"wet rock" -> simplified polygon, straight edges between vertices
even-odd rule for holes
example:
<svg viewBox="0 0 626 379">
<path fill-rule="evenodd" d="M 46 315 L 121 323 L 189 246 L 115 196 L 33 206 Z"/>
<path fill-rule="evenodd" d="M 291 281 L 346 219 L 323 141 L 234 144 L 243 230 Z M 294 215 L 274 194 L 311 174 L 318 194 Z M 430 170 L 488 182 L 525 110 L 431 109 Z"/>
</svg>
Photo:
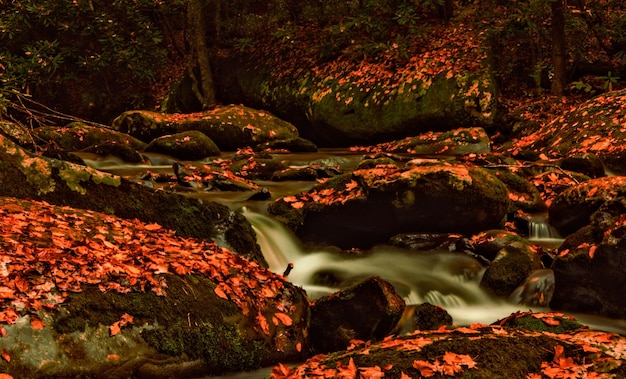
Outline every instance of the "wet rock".
<svg viewBox="0 0 626 379">
<path fill-rule="evenodd" d="M 495 229 L 485 231 L 473 236 L 471 242 L 475 249 L 476 253 L 484 257 L 490 261 L 494 260 L 500 251 L 510 244 L 517 242 L 528 244 L 527 240 L 514 233 L 505 230 Z"/>
<path fill-rule="evenodd" d="M 605 177 L 588 180 L 570 188 L 560 194 L 551 205 L 549 209 L 549 216 L 550 222 L 558 231 L 561 235 L 566 236 L 585 226 L 590 224 L 590 216 L 600 208 L 603 204 L 616 199 L 624 199 L 626 196 L 626 177 L 618 176 Z"/>
<path fill-rule="evenodd" d="M 626 241 L 624 237 L 626 233 L 626 214 L 622 214 L 612 217 L 605 213 L 604 217 L 593 215 L 594 222 L 580 229 L 575 233 L 567 237 L 559 251 L 551 268 L 554 272 L 555 278 L 555 291 L 550 306 L 555 309 L 596 314 L 616 318 L 626 318 L 626 299 L 620 289 L 626 288 Z"/>
<path fill-rule="evenodd" d="M 282 140 L 298 137 L 298 131 L 293 125 L 274 116 L 268 112 L 237 105 L 227 105 L 199 113 L 185 114 L 166 114 L 148 111 L 136 110 L 124 112 L 113 121 L 113 128 L 147 142 L 164 135 L 173 134 L 191 130 L 200 131 L 209 137 L 223 151 L 233 151 L 240 147 L 253 146 L 273 140 Z"/>
<path fill-rule="evenodd" d="M 623 142 L 626 137 L 626 131 L 623 127 L 623 119 L 626 114 L 626 91 L 622 90 L 605 93 L 583 103 L 572 110 L 568 109 L 564 113 L 545 125 L 527 138 L 522 139 L 518 146 L 519 149 L 527 149 L 546 154 L 549 158 L 561 158 L 586 156 L 592 154 L 599 159 L 607 170 L 616 175 L 626 174 L 626 147 Z M 599 166 L 594 162 L 590 174 L 597 175 Z"/>
<path fill-rule="evenodd" d="M 272 195 L 269 189 L 263 187 L 256 192 L 247 199 L 247 200 L 252 201 L 259 201 L 268 200 L 270 199 Z"/>
<path fill-rule="evenodd" d="M 11 265 L 3 265 L 3 270 L 21 290 L 13 284 L 4 283 L 0 311 L 3 334 L 0 345 L 6 359 L 0 364 L 0 371 L 18 378 L 83 377 L 108 379 L 170 377 L 197 377 L 237 370 L 246 370 L 290 360 L 302 360 L 307 353 L 308 302 L 303 291 L 287 282 L 281 277 L 211 242 L 180 237 L 158 225 L 126 220 L 102 213 L 15 199 L 0 198 L 1 235 L 11 237 L 0 241 L 2 251 L 12 251 Z M 13 300 L 23 305 L 16 309 Z M 18 219 L 29 222 L 16 223 Z"/>
<path fill-rule="evenodd" d="M 349 61 L 336 62 L 335 69 L 329 71 L 326 65 L 322 64 L 312 69 L 289 65 L 278 69 L 275 65 L 269 66 L 265 62 L 286 62 L 282 56 L 272 56 L 271 49 L 265 49 L 262 56 L 256 57 L 248 52 L 224 58 L 220 67 L 222 87 L 228 88 L 228 101 L 259 105 L 292 122 L 300 128 L 300 135 L 321 146 L 337 146 L 368 145 L 414 135 L 433 130 L 448 130 L 459 127 L 488 126 L 494 124 L 497 105 L 497 95 L 493 73 L 488 59 L 474 49 L 469 49 L 465 42 L 457 41 L 464 64 L 457 61 L 454 66 L 459 68 L 467 64 L 475 68 L 477 63 L 481 68 L 477 69 L 443 72 L 425 77 L 422 73 L 425 67 L 415 67 L 413 61 L 406 67 L 401 65 L 396 72 L 403 72 L 402 76 L 393 74 L 387 87 L 377 83 L 364 81 L 353 73 L 361 69 Z M 431 46 L 429 51 L 446 56 L 446 52 L 436 53 L 442 46 Z M 485 37 L 476 35 L 477 40 Z M 448 36 L 450 41 L 456 36 Z"/>
<path fill-rule="evenodd" d="M 439 306 L 428 303 L 424 303 L 416 306 L 412 317 L 414 329 L 417 330 L 436 330 L 443 326 L 449 326 L 453 325 L 453 320 L 452 318 L 445 309 Z"/>
<path fill-rule="evenodd" d="M 394 165 L 380 166 L 371 169 L 354 171 L 351 175 L 340 175 L 306 193 L 277 200 L 269 206 L 269 211 L 306 241 L 326 242 L 344 248 L 371 246 L 376 243 L 385 242 L 393 235 L 412 232 L 443 233 L 452 232 L 468 234 L 499 226 L 503 222 L 508 206 L 508 192 L 502 183 L 483 169 L 458 165 L 440 163 L 426 166 L 418 166 L 401 169 Z"/>
<path fill-rule="evenodd" d="M 131 146 L 125 143 L 113 142 L 105 143 L 90 146 L 82 150 L 85 152 L 96 154 L 100 156 L 115 156 L 121 158 L 124 162 L 133 163 L 140 163 L 144 162 L 144 157 L 136 150 Z"/>
<path fill-rule="evenodd" d="M 23 150 L 5 137 L 0 134 L 0 196 L 35 199 L 58 205 L 64 205 L 114 214 L 119 217 L 157 223 L 162 226 L 177 231 L 180 235 L 218 241 L 224 246 L 262 264 L 266 264 L 251 226 L 244 216 L 223 205 L 162 191 L 156 191 L 117 176 L 98 171 L 94 169 L 57 160 L 41 157 Z"/>
<path fill-rule="evenodd" d="M 515 304 L 520 304 L 530 306 L 548 307 L 553 296 L 555 288 L 555 276 L 553 270 L 549 269 L 539 269 L 531 272 L 531 273 L 525 281 L 509 295 L 509 301 Z"/>
<path fill-rule="evenodd" d="M 345 349 L 349 344 L 351 340 L 380 340 L 391 332 L 400 319 L 405 307 L 405 302 L 396 292 L 391 284 L 377 277 L 372 277 L 354 286 L 316 300 L 311 308 L 310 338 L 311 348 L 316 352 L 327 352 Z"/>
<path fill-rule="evenodd" d="M 296 153 L 301 152 L 317 152 L 318 150 L 317 146 L 312 142 L 303 138 L 298 137 L 283 140 L 279 140 L 271 141 L 257 145 L 254 149 L 256 151 L 280 151 Z"/>
<path fill-rule="evenodd" d="M 123 133 L 108 128 L 91 126 L 81 122 L 74 122 L 62 127 L 42 127 L 34 129 L 33 132 L 38 141 L 46 141 L 57 149 L 72 151 L 78 151 L 83 150 L 95 145 L 100 145 L 114 143 L 130 146 L 134 150 L 141 151 L 147 145 L 140 140 Z"/>
<path fill-rule="evenodd" d="M 510 205 L 509 208 L 509 213 L 512 213 L 521 210 L 525 212 L 542 212 L 547 210 L 547 207 L 537 187 L 522 177 L 510 171 L 498 170 L 491 170 L 492 174 L 505 184 L 509 192 Z"/>
<path fill-rule="evenodd" d="M 523 378 L 530 374 L 540 377 L 547 370 L 563 372 L 562 362 L 566 360 L 583 375 L 596 376 L 600 370 L 610 376 L 620 377 L 626 375 L 626 370 L 621 363 L 621 347 L 626 341 L 626 337 L 583 327 L 574 320 L 557 313 L 514 313 L 511 318 L 492 325 L 473 325 L 469 327 L 442 329 L 435 331 L 422 331 L 407 336 L 389 337 L 382 341 L 372 343 L 355 341 L 348 350 L 337 353 L 313 356 L 297 367 L 275 366 L 272 378 L 309 378 L 320 376 L 337 378 L 346 377 L 356 377 L 399 378 L 403 376 L 415 378 L 427 377 L 492 378 Z M 593 342 L 599 349 L 588 349 L 590 335 L 595 337 Z M 616 362 L 609 365 L 605 362 Z"/>
<path fill-rule="evenodd" d="M 158 153 L 174 157 L 181 160 L 194 161 L 198 161 L 210 156 L 220 156 L 220 151 L 216 144 L 207 136 L 203 133 L 195 130 L 188 131 L 159 137 L 150 142 L 144 151 Z"/>
<path fill-rule="evenodd" d="M 374 152 L 383 152 L 395 154 L 428 155 L 463 155 L 472 153 L 477 154 L 486 153 L 491 151 L 489 137 L 483 128 L 460 128 L 444 132 L 427 132 L 414 137 L 408 137 L 404 139 L 361 148 L 357 147 L 352 149 L 357 151 Z"/>
<path fill-rule="evenodd" d="M 314 181 L 318 179 L 318 174 L 316 170 L 312 168 L 308 167 L 302 168 L 288 168 L 284 170 L 278 171 L 273 174 L 271 178 L 272 181 Z"/>
<path fill-rule="evenodd" d="M 520 242 L 511 242 L 498 252 L 495 258 L 487 268 L 480 283 L 481 287 L 485 289 L 496 296 L 507 297 L 527 279 L 532 271 L 543 268 L 539 255 L 534 252 L 532 245 Z"/>
</svg>

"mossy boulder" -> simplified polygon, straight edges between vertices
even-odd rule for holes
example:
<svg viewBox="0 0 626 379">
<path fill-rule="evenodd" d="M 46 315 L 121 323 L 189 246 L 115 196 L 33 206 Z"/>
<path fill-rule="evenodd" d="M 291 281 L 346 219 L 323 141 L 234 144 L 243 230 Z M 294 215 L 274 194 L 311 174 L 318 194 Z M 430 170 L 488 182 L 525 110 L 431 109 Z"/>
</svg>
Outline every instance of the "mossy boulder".
<svg viewBox="0 0 626 379">
<path fill-rule="evenodd" d="M 311 308 L 310 339 L 312 349 L 318 353 L 342 350 L 348 347 L 352 340 L 379 340 L 391 333 L 401 317 L 405 308 L 405 302 L 395 290 L 392 284 L 377 277 L 371 277 L 353 286 L 318 299 L 313 304 Z"/>
<path fill-rule="evenodd" d="M 626 377 L 626 368 L 623 363 L 624 356 L 621 347 L 626 341 L 626 337 L 615 334 L 592 330 L 582 326 L 558 313 L 516 313 L 511 316 L 515 321 L 503 320 L 493 325 L 478 325 L 418 332 L 405 336 L 389 337 L 379 342 L 355 341 L 347 350 L 324 354 L 316 355 L 300 365 L 292 368 L 285 365 L 275 365 L 272 378 L 351 377 L 381 377 L 394 379 L 430 377 L 437 378 L 501 378 L 524 379 L 534 375 L 542 378 L 544 373 L 566 375 L 574 371 L 581 376 Z M 516 327 L 510 327 L 506 325 L 516 322 Z"/>
<path fill-rule="evenodd" d="M 181 160 L 198 161 L 210 156 L 219 156 L 220 152 L 219 148 L 210 138 L 200 131 L 191 130 L 184 132 L 163 136 L 155 139 L 146 146 L 145 151 L 158 153 L 170 156 Z"/>
<path fill-rule="evenodd" d="M 555 280 L 555 291 L 550 306 L 555 309 L 596 314 L 614 318 L 626 318 L 626 300 L 621 291 L 616 289 L 626 288 L 626 241 L 624 237 L 626 233 L 626 214 L 623 200 L 620 205 L 613 203 L 611 211 L 605 212 L 599 211 L 593 215 L 591 224 L 583 227 L 566 239 L 559 249 L 557 256 L 551 267 L 554 272 Z M 611 213 L 618 213 L 612 217 Z"/>
<path fill-rule="evenodd" d="M 283 361 L 302 360 L 308 350 L 307 335 L 309 308 L 304 292 L 261 266 L 211 242 L 177 236 L 175 232 L 153 223 L 126 220 L 102 213 L 10 198 L 1 198 L 0 215 L 0 231 L 5 238 L 0 243 L 3 258 L 2 275 L 8 279 L 0 287 L 0 322 L 4 336 L 0 341 L 4 359 L 0 364 L 0 371 L 21 378 L 81 377 L 98 378 L 181 378 L 217 374 L 228 371 L 252 369 Z"/>
<path fill-rule="evenodd" d="M 153 222 L 177 231 L 180 235 L 218 241 L 232 250 L 243 254 L 247 257 L 258 262 L 264 261 L 251 226 L 241 214 L 233 211 L 226 206 L 162 191 L 156 191 L 113 175 L 63 161 L 38 156 L 21 148 L 0 134 L 0 196 L 42 200 L 58 205 L 64 205 L 110 213 L 123 218 Z"/>
<path fill-rule="evenodd" d="M 549 218 L 550 222 L 558 231 L 561 235 L 566 236 L 591 223 L 590 216 L 605 204 L 615 201 L 623 201 L 626 197 L 626 177 L 622 176 L 613 176 L 593 179 L 585 181 L 569 188 L 558 195 L 549 208 Z"/>
<path fill-rule="evenodd" d="M 508 243 L 505 247 L 498 252 L 493 260 L 486 270 L 481 280 L 480 286 L 490 293 L 500 297 L 507 297 L 526 280 L 527 277 L 535 270 L 543 268 L 540 257 L 534 250 L 533 246 L 527 242 L 525 243 L 517 241 Z"/>
<path fill-rule="evenodd" d="M 444 132 L 429 132 L 399 140 L 378 144 L 374 146 L 352 148 L 352 150 L 368 152 L 379 152 L 399 154 L 424 155 L 458 155 L 487 153 L 491 151 L 491 145 L 489 137 L 483 128 L 475 127 L 473 128 L 459 128 Z"/>
<path fill-rule="evenodd" d="M 76 151 L 82 150 L 90 147 L 94 145 L 101 145 L 109 143 L 125 144 L 136 150 L 143 150 L 147 144 L 138 139 L 111 129 L 99 126 L 93 126 L 80 122 L 73 122 L 63 127 L 40 127 L 33 130 L 32 132 L 35 138 L 40 142 L 53 144 L 56 148 L 65 150 Z"/>
<path fill-rule="evenodd" d="M 497 227 L 503 223 L 508 206 L 508 192 L 504 184 L 484 169 L 458 164 L 439 163 L 433 164 L 410 166 L 401 169 L 394 165 L 382 165 L 369 169 L 356 170 L 351 174 L 339 175 L 305 193 L 280 199 L 269 205 L 269 212 L 285 224 L 304 240 L 329 243 L 343 248 L 365 247 L 384 242 L 397 233 L 422 232 L 452 232 L 469 234 Z"/>
<path fill-rule="evenodd" d="M 626 130 L 623 126 L 626 118 L 626 91 L 622 90 L 605 93 L 583 103 L 573 109 L 566 111 L 536 132 L 520 140 L 516 145 L 516 149 L 525 149 L 539 153 L 543 153 L 552 158 L 574 157 L 583 158 L 590 154 L 600 159 L 606 170 L 614 174 L 619 175 L 626 173 L 626 146 L 624 142 L 626 138 Z"/>
<path fill-rule="evenodd" d="M 200 131 L 213 140 L 222 151 L 231 151 L 242 147 L 253 146 L 274 140 L 281 140 L 298 137 L 298 131 L 293 125 L 274 116 L 266 111 L 258 110 L 238 105 L 219 106 L 212 110 L 189 114 L 167 114 L 149 111 L 135 110 L 124 112 L 113 121 L 113 128 L 124 133 L 127 133 L 147 143 L 156 138 L 169 134 L 174 134 L 192 130 Z"/>
<path fill-rule="evenodd" d="M 277 44 L 274 39 L 255 40 L 255 48 L 223 57 L 219 64 L 221 87 L 225 88 L 222 95 L 231 102 L 241 102 L 268 109 L 297 126 L 301 136 L 311 140 L 320 146 L 333 146 L 368 145 L 434 130 L 448 130 L 460 127 L 487 127 L 493 125 L 496 116 L 497 96 L 495 77 L 486 48 L 476 48 L 458 35 L 445 29 L 435 28 L 423 47 L 428 54 L 416 53 L 411 59 L 376 62 L 342 55 L 331 61 L 318 60 L 295 43 L 286 51 L 274 47 L 268 48 L 264 44 Z M 476 33 L 469 38 L 488 47 L 484 36 Z M 442 34 L 445 34 L 445 44 L 440 43 Z M 293 65 L 293 61 L 299 61 L 300 65 Z M 307 30 L 300 30 L 304 37 Z M 310 58 L 302 61 L 302 56 Z"/>
</svg>

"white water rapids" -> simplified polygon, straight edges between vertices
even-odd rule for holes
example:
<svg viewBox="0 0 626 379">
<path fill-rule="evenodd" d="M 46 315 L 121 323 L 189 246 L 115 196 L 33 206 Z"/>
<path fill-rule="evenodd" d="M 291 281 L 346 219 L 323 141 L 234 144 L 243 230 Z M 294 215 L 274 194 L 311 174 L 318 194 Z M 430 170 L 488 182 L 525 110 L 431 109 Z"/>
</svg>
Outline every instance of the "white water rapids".
<svg viewBox="0 0 626 379">
<path fill-rule="evenodd" d="M 309 298 L 313 299 L 339 290 L 368 277 L 376 275 L 392 283 L 408 304 L 420 304 L 426 302 L 444 307 L 453 318 L 456 325 L 468 325 L 472 323 L 490 323 L 519 310 L 520 306 L 490 296 L 478 286 L 484 269 L 472 258 L 460 253 L 441 252 L 419 253 L 410 253 L 394 247 L 384 246 L 375 248 L 366 254 L 352 257 L 340 254 L 331 250 L 311 251 L 307 252 L 302 249 L 298 240 L 278 222 L 264 215 L 244 209 L 244 213 L 253 226 L 257 235 L 258 242 L 272 271 L 282 274 L 290 261 L 294 266 L 287 279 L 306 290 Z"/>
</svg>

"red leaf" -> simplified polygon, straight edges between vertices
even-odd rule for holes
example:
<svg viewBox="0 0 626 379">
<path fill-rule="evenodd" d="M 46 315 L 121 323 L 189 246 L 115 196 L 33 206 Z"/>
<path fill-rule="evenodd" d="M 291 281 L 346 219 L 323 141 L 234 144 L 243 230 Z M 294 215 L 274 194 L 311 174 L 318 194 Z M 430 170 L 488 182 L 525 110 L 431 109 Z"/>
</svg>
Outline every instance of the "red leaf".
<svg viewBox="0 0 626 379">
<path fill-rule="evenodd" d="M 292 321 L 291 317 L 284 313 L 277 312 L 275 315 L 285 326 L 291 326 L 293 322 Z"/>
<path fill-rule="evenodd" d="M 8 362 L 12 361 L 11 360 L 11 358 L 6 349 L 3 348 L 1 354 L 2 358 Z"/>
<path fill-rule="evenodd" d="M 30 323 L 32 328 L 36 330 L 43 330 L 45 326 L 45 323 L 41 320 L 35 317 L 32 317 Z"/>
<path fill-rule="evenodd" d="M 118 334 L 121 330 L 119 323 L 119 322 L 120 321 L 116 322 L 110 326 L 109 325 L 110 336 L 114 336 Z"/>
<path fill-rule="evenodd" d="M 158 230 L 162 228 L 159 224 L 155 223 L 149 223 L 151 224 L 146 224 L 144 227 L 145 229 L 150 231 L 154 231 Z"/>
<path fill-rule="evenodd" d="M 220 298 L 228 300 L 228 296 L 227 295 L 222 288 L 222 284 L 221 282 L 214 290 L 215 294 Z"/>
</svg>

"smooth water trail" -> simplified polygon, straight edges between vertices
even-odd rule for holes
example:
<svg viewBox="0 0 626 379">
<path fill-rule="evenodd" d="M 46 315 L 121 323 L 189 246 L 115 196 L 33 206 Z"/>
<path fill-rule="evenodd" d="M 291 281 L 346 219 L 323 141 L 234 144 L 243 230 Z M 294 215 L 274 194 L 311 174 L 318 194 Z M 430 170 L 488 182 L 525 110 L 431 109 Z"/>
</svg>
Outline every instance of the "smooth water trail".
<svg viewBox="0 0 626 379">
<path fill-rule="evenodd" d="M 550 223 L 546 214 L 536 214 L 531 217 L 528 222 L 528 239 L 531 241 L 547 247 L 556 248 L 562 244 L 563 239 L 558 232 Z"/>
<path fill-rule="evenodd" d="M 419 252 L 412 252 L 389 246 L 379 246 L 365 254 L 353 256 L 330 250 L 314 251 L 305 251 L 297 239 L 283 225 L 267 216 L 243 208 L 244 214 L 252 224 L 257 234 L 257 239 L 271 270 L 279 274 L 283 272 L 289 262 L 293 263 L 294 267 L 288 277 L 289 281 L 305 289 L 310 299 L 314 299 L 350 286 L 370 276 L 378 276 L 392 283 L 398 292 L 408 304 L 420 304 L 426 302 L 445 307 L 459 326 L 478 322 L 489 323 L 520 310 L 520 306 L 492 297 L 480 288 L 479 283 L 484 270 L 475 259 L 460 253 L 451 253 L 447 251 Z"/>
</svg>

